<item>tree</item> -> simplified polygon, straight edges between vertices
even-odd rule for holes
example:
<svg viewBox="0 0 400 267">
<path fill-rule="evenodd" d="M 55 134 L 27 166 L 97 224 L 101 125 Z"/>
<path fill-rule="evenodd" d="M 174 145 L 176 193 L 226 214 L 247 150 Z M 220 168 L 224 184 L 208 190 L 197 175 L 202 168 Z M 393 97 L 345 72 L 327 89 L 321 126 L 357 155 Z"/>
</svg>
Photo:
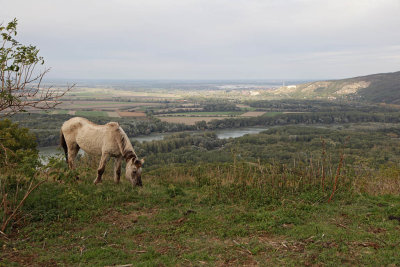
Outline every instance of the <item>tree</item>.
<svg viewBox="0 0 400 267">
<path fill-rule="evenodd" d="M 43 78 L 51 70 L 45 67 L 42 71 L 38 71 L 37 67 L 43 65 L 44 61 L 43 57 L 39 56 L 39 49 L 35 46 L 30 45 L 26 46 L 18 42 L 15 38 L 17 34 L 17 21 L 15 18 L 5 26 L 0 23 L 0 33 L 2 38 L 2 42 L 0 48 L 0 118 L 10 116 L 16 113 L 24 111 L 26 108 L 47 109 L 53 108 L 60 103 L 59 99 L 75 85 L 69 86 L 65 89 L 61 90 L 51 87 L 41 87 Z"/>
<path fill-rule="evenodd" d="M 45 68 L 40 72 L 36 68 L 44 64 L 43 57 L 39 56 L 39 49 L 32 45 L 24 46 L 15 39 L 17 32 L 17 22 L 16 18 L 5 26 L 0 24 L 0 107 L 0 119 L 24 111 L 28 108 L 49 109 L 59 104 L 59 98 L 71 89 L 73 85 L 62 90 L 49 87 L 45 88 L 41 86 L 43 78 L 51 70 Z M 5 230 L 21 219 L 21 207 L 27 198 L 44 180 L 35 183 L 35 175 L 40 164 L 34 135 L 29 133 L 28 129 L 20 127 L 6 118 L 0 122 L 0 197 L 1 201 L 0 210 L 0 234 L 4 235 Z"/>
</svg>

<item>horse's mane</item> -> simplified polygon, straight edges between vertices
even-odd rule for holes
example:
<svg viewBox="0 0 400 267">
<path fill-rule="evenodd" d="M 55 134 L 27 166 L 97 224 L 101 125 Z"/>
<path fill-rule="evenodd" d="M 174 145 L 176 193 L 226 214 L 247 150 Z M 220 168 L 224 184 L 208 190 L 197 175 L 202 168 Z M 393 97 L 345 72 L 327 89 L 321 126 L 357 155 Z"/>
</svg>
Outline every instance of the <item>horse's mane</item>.
<svg viewBox="0 0 400 267">
<path fill-rule="evenodd" d="M 117 131 L 118 135 L 116 137 L 117 142 L 121 153 L 125 159 L 127 161 L 132 158 L 134 159 L 138 157 L 137 156 L 134 151 L 129 139 L 123 130 L 119 127 L 118 127 Z"/>
</svg>

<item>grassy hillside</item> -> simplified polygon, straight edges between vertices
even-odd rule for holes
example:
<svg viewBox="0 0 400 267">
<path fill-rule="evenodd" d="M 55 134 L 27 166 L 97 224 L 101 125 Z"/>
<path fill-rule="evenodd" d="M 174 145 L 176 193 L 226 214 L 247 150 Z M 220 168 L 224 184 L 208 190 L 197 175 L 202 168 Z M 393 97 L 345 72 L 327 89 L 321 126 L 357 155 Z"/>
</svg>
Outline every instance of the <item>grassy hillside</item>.
<svg viewBox="0 0 400 267">
<path fill-rule="evenodd" d="M 265 182 L 266 186 L 275 186 L 275 190 L 282 188 L 281 195 L 261 194 L 260 184 L 239 182 L 245 177 L 249 178 L 258 171 L 251 171 L 240 164 L 223 167 L 200 165 L 175 166 L 148 172 L 144 178 L 144 187 L 133 190 L 127 182 L 115 186 L 109 173 L 102 185 L 93 186 L 90 172 L 83 175 L 80 182 L 47 182 L 32 193 L 24 208 L 28 215 L 29 224 L 24 226 L 24 220 L 18 222 L 20 230 L 4 238 L 0 238 L 1 252 L 0 266 L 104 266 L 128 264 L 135 266 L 209 266 L 276 265 L 280 266 L 295 265 L 381 265 L 398 264 L 399 222 L 389 218 L 399 216 L 400 200 L 398 196 L 376 196 L 349 190 L 350 186 L 339 185 L 339 189 L 332 202 L 328 203 L 331 180 L 325 182 L 329 187 L 325 194 L 318 186 L 298 190 L 288 183 L 281 187 L 278 180 Z M 280 176 L 285 174 L 277 169 L 276 174 Z"/>
<path fill-rule="evenodd" d="M 320 81 L 303 84 L 295 86 L 290 86 L 282 87 L 272 93 L 284 97 L 305 98 L 336 99 L 341 98 L 366 100 L 373 102 L 382 103 L 400 104 L 400 72 L 395 72 L 393 73 L 384 73 L 339 80 Z"/>
<path fill-rule="evenodd" d="M 277 127 L 259 134 L 225 141 L 217 140 L 211 132 L 196 136 L 180 134 L 162 141 L 155 141 L 135 146 L 141 157 L 148 150 L 143 176 L 144 187 L 133 189 L 127 181 L 117 184 L 112 182 L 112 161 L 107 165 L 103 184 L 92 184 L 99 159 L 85 157 L 79 158 L 76 171 L 68 171 L 63 158 L 53 158 L 47 166 L 40 168 L 28 179 L 18 171 L 25 171 L 27 162 L 23 161 L 17 167 L 11 165 L 0 168 L 2 206 L 24 197 L 23 193 L 30 183 L 45 182 L 29 195 L 16 217 L 0 235 L 0 266 L 107 266 L 129 264 L 133 266 L 230 266 L 257 265 L 263 266 L 324 265 L 400 265 L 398 256 L 400 208 L 399 129 L 396 124 L 362 124 L 342 129 L 338 126 L 334 129 L 307 127 Z M 9 216 L 9 208 L 0 211 L 0 222 Z M 81 179 L 75 180 L 77 174 Z"/>
</svg>

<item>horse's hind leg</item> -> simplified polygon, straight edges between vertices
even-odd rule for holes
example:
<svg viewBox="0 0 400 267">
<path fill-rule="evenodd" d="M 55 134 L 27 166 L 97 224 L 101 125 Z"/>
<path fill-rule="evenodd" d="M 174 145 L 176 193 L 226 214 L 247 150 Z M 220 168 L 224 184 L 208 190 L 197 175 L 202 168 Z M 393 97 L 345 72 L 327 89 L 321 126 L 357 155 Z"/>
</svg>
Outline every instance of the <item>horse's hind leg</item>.
<svg viewBox="0 0 400 267">
<path fill-rule="evenodd" d="M 68 145 L 68 165 L 70 169 L 74 169 L 74 162 L 76 157 L 78 153 L 80 148 L 78 144 L 74 143 L 76 144 L 72 144 Z"/>
<path fill-rule="evenodd" d="M 99 166 L 97 172 L 97 178 L 94 180 L 94 184 L 101 183 L 101 178 L 104 172 L 106 164 L 109 158 L 109 155 L 107 154 L 102 154 Z"/>
<path fill-rule="evenodd" d="M 121 168 L 122 161 L 122 157 L 117 157 L 116 159 L 115 157 L 114 166 L 114 179 L 115 183 L 119 183 L 120 182 Z"/>
</svg>

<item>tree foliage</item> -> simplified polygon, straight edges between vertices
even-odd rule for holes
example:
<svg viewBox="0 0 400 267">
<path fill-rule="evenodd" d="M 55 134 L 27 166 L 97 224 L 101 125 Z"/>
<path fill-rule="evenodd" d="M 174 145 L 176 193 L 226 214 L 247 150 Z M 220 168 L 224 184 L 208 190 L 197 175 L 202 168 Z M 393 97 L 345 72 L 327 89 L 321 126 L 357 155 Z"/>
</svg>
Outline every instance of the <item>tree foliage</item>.
<svg viewBox="0 0 400 267">
<path fill-rule="evenodd" d="M 36 67 L 43 66 L 44 62 L 43 57 L 39 56 L 39 50 L 36 46 L 30 45 L 23 45 L 15 39 L 17 34 L 17 21 L 15 18 L 5 26 L 0 25 L 0 33 L 2 40 L 0 44 L 0 118 L 12 115 L 19 112 L 23 111 L 28 108 L 47 109 L 52 108 L 60 102 L 57 100 L 73 87 L 71 86 L 64 90 L 60 90 L 50 87 L 45 88 L 41 86 L 44 76 L 49 72 L 50 68 L 45 68 L 41 71 Z"/>
<path fill-rule="evenodd" d="M 0 121 L 0 162 L 1 166 L 7 165 L 22 164 L 22 165 L 26 162 L 30 162 L 29 165 L 33 169 L 39 164 L 38 155 L 38 151 L 36 148 L 37 145 L 35 136 L 26 128 L 21 127 L 16 123 L 12 123 L 10 120 L 7 119 Z"/>
</svg>

